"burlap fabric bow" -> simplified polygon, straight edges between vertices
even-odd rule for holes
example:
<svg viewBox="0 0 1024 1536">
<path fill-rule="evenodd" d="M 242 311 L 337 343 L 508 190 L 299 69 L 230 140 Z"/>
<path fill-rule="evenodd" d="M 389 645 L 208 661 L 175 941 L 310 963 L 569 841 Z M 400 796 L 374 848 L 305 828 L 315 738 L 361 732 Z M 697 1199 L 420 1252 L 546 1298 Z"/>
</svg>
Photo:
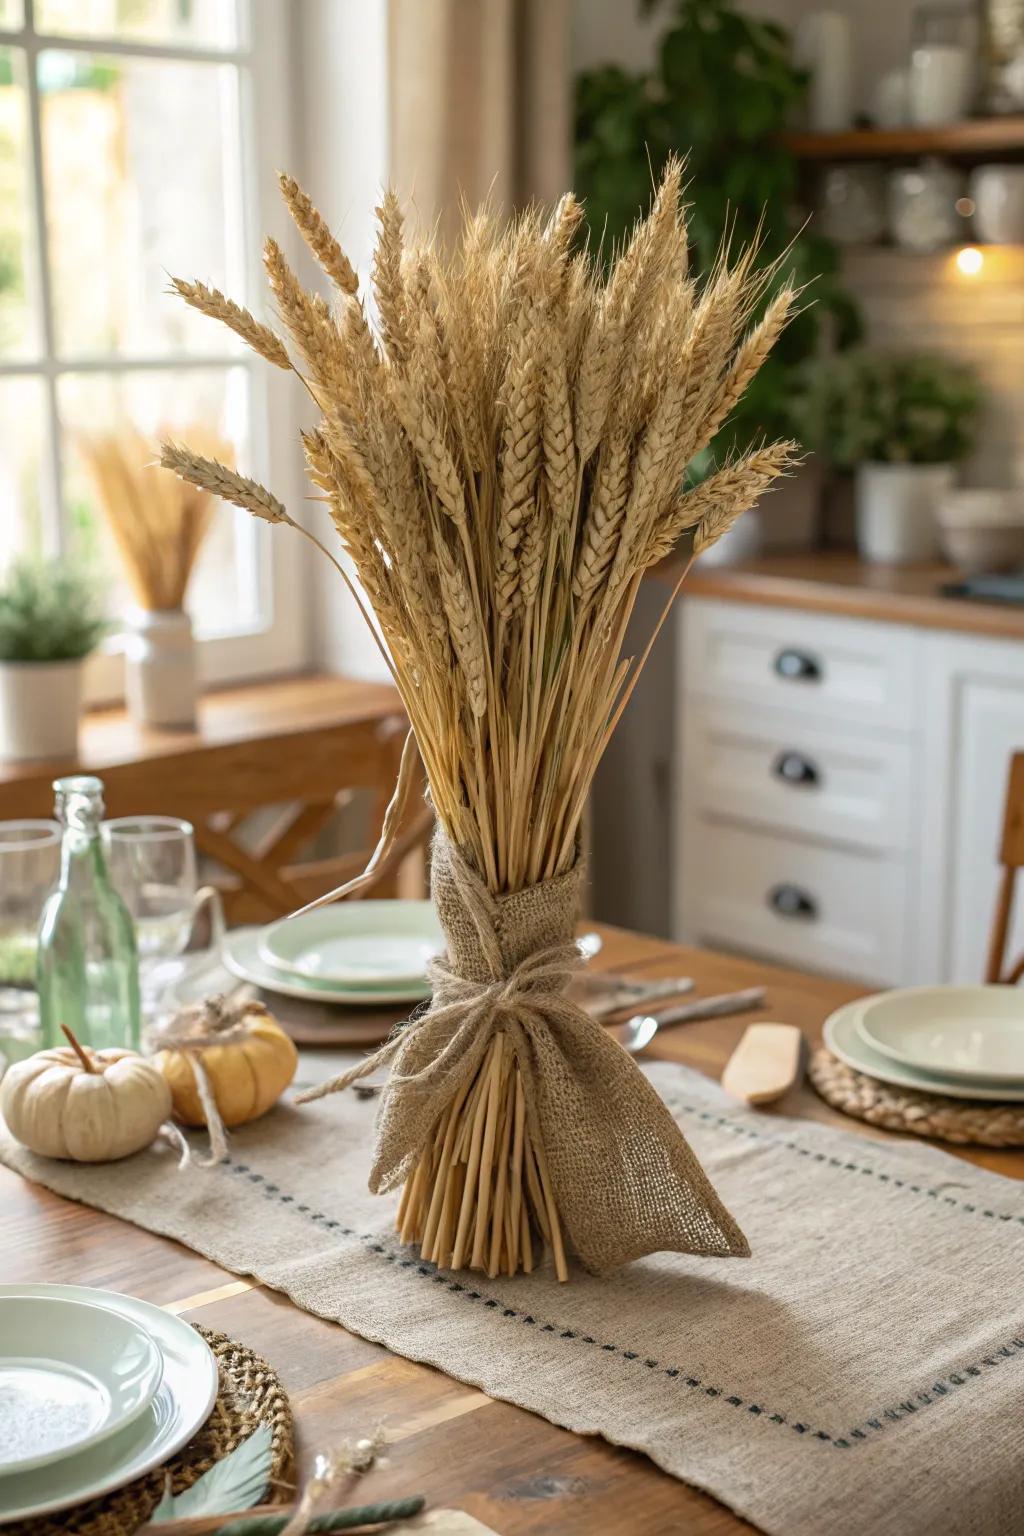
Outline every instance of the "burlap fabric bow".
<svg viewBox="0 0 1024 1536">
<path fill-rule="evenodd" d="M 392 1189 L 409 1177 L 442 1113 L 481 1066 L 495 1032 L 503 1031 L 518 1060 L 531 1135 L 545 1150 L 559 1215 L 572 1250 L 586 1269 L 602 1274 L 645 1254 L 665 1250 L 721 1256 L 747 1256 L 747 1240 L 717 1196 L 670 1113 L 629 1055 L 565 994 L 580 957 L 573 940 L 582 876 L 582 865 L 553 880 L 511 895 L 493 896 L 440 830 L 433 847 L 431 888 L 448 947 L 446 958 L 432 965 L 433 1001 L 360 1065 L 301 1097 L 300 1102 L 334 1092 L 390 1063 L 391 1072 L 382 1096 L 370 1183 L 373 1193 Z"/>
</svg>

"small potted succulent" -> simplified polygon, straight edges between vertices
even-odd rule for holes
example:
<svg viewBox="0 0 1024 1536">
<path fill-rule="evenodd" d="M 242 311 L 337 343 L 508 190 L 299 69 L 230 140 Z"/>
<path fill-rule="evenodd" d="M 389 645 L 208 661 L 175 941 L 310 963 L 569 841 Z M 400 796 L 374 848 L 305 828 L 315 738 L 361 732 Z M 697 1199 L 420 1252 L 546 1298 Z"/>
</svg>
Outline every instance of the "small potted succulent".
<svg viewBox="0 0 1024 1536">
<path fill-rule="evenodd" d="M 955 465 L 972 451 L 981 397 L 979 382 L 968 368 L 935 356 L 890 354 L 861 349 L 813 361 L 804 372 L 796 407 L 802 440 L 840 470 L 854 470 L 858 549 L 869 562 L 902 564 L 933 559 L 938 555 L 937 506 L 954 481 Z"/>
<path fill-rule="evenodd" d="M 12 565 L 0 585 L 0 758 L 17 760 L 71 756 L 75 751 L 82 704 L 83 660 L 96 648 L 106 629 L 94 582 L 64 563 L 23 561 Z"/>
</svg>

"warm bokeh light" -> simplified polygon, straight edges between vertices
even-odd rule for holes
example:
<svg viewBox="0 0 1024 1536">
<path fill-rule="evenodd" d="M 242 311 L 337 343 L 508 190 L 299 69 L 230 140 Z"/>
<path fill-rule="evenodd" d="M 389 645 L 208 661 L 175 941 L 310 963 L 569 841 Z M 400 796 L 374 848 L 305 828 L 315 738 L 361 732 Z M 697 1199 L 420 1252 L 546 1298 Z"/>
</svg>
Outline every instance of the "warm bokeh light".
<svg viewBox="0 0 1024 1536">
<path fill-rule="evenodd" d="M 959 271 L 966 276 L 976 276 L 983 268 L 984 259 L 981 251 L 974 247 L 964 247 L 957 252 L 956 259 L 956 264 Z"/>
</svg>

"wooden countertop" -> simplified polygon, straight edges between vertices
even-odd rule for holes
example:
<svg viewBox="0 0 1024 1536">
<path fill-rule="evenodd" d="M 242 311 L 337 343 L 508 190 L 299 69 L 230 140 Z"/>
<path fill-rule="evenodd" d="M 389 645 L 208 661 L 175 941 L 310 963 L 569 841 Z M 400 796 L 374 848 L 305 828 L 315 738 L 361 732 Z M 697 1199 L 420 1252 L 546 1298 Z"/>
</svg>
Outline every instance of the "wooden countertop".
<svg viewBox="0 0 1024 1536">
<path fill-rule="evenodd" d="M 753 1527 L 707 1495 L 669 1476 L 644 1457 L 595 1437 L 581 1437 L 450 1378 L 429 1366 L 402 1358 L 308 1312 L 249 1277 L 237 1277 L 185 1247 L 84 1205 L 75 1205 L 0 1168 L 0 1242 L 6 1282 L 61 1282 L 114 1287 L 228 1334 L 261 1352 L 281 1375 L 295 1413 L 301 1477 L 308 1476 L 315 1453 L 384 1421 L 387 1427 L 388 1467 L 369 1472 L 351 1499 L 361 1501 L 424 1492 L 431 1506 L 464 1509 L 504 1536 L 587 1536 L 593 1532 L 687 1532 L 691 1536 L 755 1536 Z M 768 988 L 767 1016 L 796 1023 L 816 1042 L 825 1016 L 861 990 L 851 985 L 605 928 L 605 944 L 595 967 L 646 976 L 689 974 L 704 995 L 760 984 Z M 650 1055 L 684 1062 L 716 1078 L 753 1014 L 695 1023 L 659 1036 Z M 806 1086 L 769 1110 L 784 1127 L 792 1116 L 807 1116 L 885 1142 L 890 1134 L 835 1114 Z M 947 1151 L 1010 1177 L 1024 1178 L 1024 1152 L 948 1147 Z"/>
<path fill-rule="evenodd" d="M 311 674 L 254 682 L 208 693 L 200 700 L 198 726 L 194 729 L 155 729 L 137 725 L 123 707 L 89 710 L 82 721 L 77 758 L 72 760 L 0 762 L 0 786 L 31 780 L 48 781 L 64 772 L 97 772 L 169 757 L 188 759 L 211 750 L 378 719 L 405 714 L 397 690 L 389 683 L 375 683 L 339 676 Z"/>
<path fill-rule="evenodd" d="M 1024 640 L 1024 607 L 952 598 L 942 595 L 941 584 L 957 578 L 955 570 L 940 564 L 902 567 L 865 564 L 846 550 L 769 555 L 736 566 L 693 566 L 682 589 L 684 596 L 750 603 L 1011 640 Z M 672 557 L 656 568 L 655 579 L 675 583 L 681 563 Z"/>
</svg>

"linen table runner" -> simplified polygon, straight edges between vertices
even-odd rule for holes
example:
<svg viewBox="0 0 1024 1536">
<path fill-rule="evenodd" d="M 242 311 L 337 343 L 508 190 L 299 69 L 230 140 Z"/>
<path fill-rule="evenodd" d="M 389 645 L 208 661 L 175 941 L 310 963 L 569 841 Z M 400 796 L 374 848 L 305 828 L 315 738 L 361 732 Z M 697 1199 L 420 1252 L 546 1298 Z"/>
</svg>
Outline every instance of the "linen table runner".
<svg viewBox="0 0 1024 1536">
<path fill-rule="evenodd" d="M 400 1245 L 391 1227 L 394 1203 L 366 1193 L 375 1105 L 346 1093 L 300 1110 L 288 1105 L 233 1134 L 229 1164 L 177 1172 L 173 1156 L 155 1149 L 119 1164 L 89 1167 L 42 1161 L 15 1144 L 0 1125 L 0 1160 L 52 1189 L 179 1240 L 233 1271 L 255 1276 L 308 1310 L 569 1428 L 635 1448 L 672 1474 L 706 1490 L 773 1536 L 1007 1535 L 1024 1530 L 1024 1187 L 929 1148 L 863 1136 L 741 1109 L 698 1073 L 657 1063 L 647 1070 L 752 1244 L 748 1261 L 654 1255 L 601 1280 L 578 1272 L 562 1287 L 548 1271 L 509 1279 L 439 1273 Z M 334 1057 L 304 1056 L 301 1071 L 307 1084 L 338 1070 Z"/>
</svg>

